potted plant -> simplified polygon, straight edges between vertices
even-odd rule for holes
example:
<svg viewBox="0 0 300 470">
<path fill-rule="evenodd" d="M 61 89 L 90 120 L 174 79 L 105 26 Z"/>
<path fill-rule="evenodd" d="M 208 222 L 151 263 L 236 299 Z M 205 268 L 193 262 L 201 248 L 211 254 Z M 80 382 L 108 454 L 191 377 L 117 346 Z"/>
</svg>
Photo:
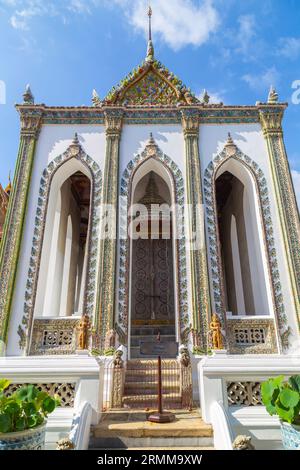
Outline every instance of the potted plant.
<svg viewBox="0 0 300 470">
<path fill-rule="evenodd" d="M 278 415 L 280 419 L 283 444 L 285 449 L 292 450 L 300 450 L 300 375 L 295 375 L 290 377 L 288 381 L 284 381 L 284 376 L 280 376 L 262 383 L 261 387 L 262 397 L 262 401 L 270 415 Z"/>
<path fill-rule="evenodd" d="M 8 396 L 5 391 L 11 383 L 5 379 L 0 379 L 0 450 L 43 450 L 45 443 L 46 420 L 49 413 L 53 412 L 59 402 L 56 398 L 51 397 L 48 393 L 39 390 L 36 386 L 28 384 L 20 387 L 12 394 Z"/>
</svg>

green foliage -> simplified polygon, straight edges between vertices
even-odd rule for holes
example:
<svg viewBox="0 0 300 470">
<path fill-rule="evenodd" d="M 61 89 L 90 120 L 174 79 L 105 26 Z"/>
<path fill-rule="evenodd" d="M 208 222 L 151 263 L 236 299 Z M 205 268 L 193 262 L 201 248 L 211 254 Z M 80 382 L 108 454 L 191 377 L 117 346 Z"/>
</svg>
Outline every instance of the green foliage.
<svg viewBox="0 0 300 470">
<path fill-rule="evenodd" d="M 104 356 L 113 356 L 115 353 L 116 349 L 114 347 L 110 347 L 110 348 L 105 349 L 103 353 L 104 353 Z"/>
<path fill-rule="evenodd" d="M 213 353 L 211 349 L 205 349 L 198 346 L 194 346 L 192 351 L 194 355 L 212 355 Z"/>
<path fill-rule="evenodd" d="M 59 405 L 59 401 L 57 397 L 51 397 L 48 393 L 41 391 L 33 385 L 25 385 L 16 390 L 11 396 L 6 396 L 5 393 L 6 388 L 11 384 L 7 379 L 0 379 L 0 433 L 7 433 L 21 431 L 33 428 L 43 424 L 48 415 Z"/>
<path fill-rule="evenodd" d="M 293 424 L 300 424 L 300 375 L 290 376 L 288 383 L 284 381 L 284 376 L 281 376 L 271 379 L 261 384 L 262 401 L 270 415 L 278 415 L 281 420 Z"/>
</svg>

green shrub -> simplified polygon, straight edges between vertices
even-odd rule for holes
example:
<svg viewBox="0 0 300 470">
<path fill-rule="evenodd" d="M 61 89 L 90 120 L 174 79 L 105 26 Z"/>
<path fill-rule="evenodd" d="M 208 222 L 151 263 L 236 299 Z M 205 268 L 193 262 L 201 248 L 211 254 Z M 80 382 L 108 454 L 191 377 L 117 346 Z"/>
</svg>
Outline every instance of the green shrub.
<svg viewBox="0 0 300 470">
<path fill-rule="evenodd" d="M 27 385 L 21 386 L 10 396 L 6 396 L 5 391 L 11 383 L 6 379 L 0 379 L 0 433 L 5 433 L 16 432 L 34 428 L 44 423 L 44 422 L 48 415 L 53 412 L 57 405 L 59 405 L 59 400 L 55 397 L 51 397 L 48 393 L 38 390 L 38 388 L 33 385 Z"/>
<path fill-rule="evenodd" d="M 300 425 L 300 375 L 295 375 L 290 377 L 288 381 L 284 381 L 284 376 L 279 376 L 273 379 L 271 379 L 261 384 L 262 401 L 270 415 L 278 415 L 281 420 L 293 424 Z"/>
</svg>

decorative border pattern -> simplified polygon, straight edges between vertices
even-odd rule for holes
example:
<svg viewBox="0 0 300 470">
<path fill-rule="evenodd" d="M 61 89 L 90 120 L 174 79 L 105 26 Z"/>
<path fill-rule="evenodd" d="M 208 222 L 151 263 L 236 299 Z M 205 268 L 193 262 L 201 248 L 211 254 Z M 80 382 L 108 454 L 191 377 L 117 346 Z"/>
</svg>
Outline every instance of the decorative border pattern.
<svg viewBox="0 0 300 470">
<path fill-rule="evenodd" d="M 171 174 L 173 178 L 175 189 L 175 203 L 182 209 L 184 205 L 184 182 L 182 174 L 176 163 L 169 157 L 163 153 L 154 141 L 150 140 L 143 152 L 130 161 L 122 175 L 120 193 L 124 200 L 124 207 L 128 208 L 130 203 L 130 189 L 133 176 L 138 167 L 147 160 L 151 158 L 158 160 L 166 167 Z M 179 287 L 179 309 L 180 327 L 182 331 L 188 327 L 190 320 L 188 311 L 188 307 L 186 255 L 186 241 L 184 231 L 184 216 L 178 220 L 178 232 L 181 236 L 177 241 L 177 263 Z M 129 262 L 130 242 L 128 238 L 120 238 L 119 265 L 118 319 L 120 327 L 127 332 L 128 321 L 129 283 Z"/>
<path fill-rule="evenodd" d="M 249 354 L 253 353 L 258 354 L 274 354 L 278 353 L 278 350 L 276 342 L 276 334 L 274 326 L 274 321 L 272 318 L 260 319 L 249 319 L 245 318 L 233 319 L 235 318 L 226 319 L 226 331 L 227 343 L 231 354 Z M 242 331 L 245 335 L 252 336 L 249 330 L 258 330 L 258 340 L 261 339 L 259 333 L 262 329 L 264 340 L 256 343 L 244 343 L 246 344 L 237 343 L 236 338 L 236 333 Z"/>
<path fill-rule="evenodd" d="M 41 104 L 31 105 L 16 105 L 19 112 L 26 115 L 30 114 L 42 118 L 42 124 L 105 124 L 105 113 L 108 109 L 112 111 L 121 110 L 124 114 L 124 121 L 128 124 L 167 123 L 181 123 L 181 111 L 185 109 L 193 110 L 194 109 L 198 112 L 202 123 L 224 124 L 256 123 L 260 123 L 260 112 L 283 112 L 287 105 L 283 103 L 273 106 L 262 104 L 258 106 L 225 106 L 221 104 L 196 104 L 181 106 L 162 106 L 158 107 L 144 106 L 133 106 L 69 107 L 49 107 Z"/>
<path fill-rule="evenodd" d="M 211 266 L 211 270 L 215 308 L 224 326 L 227 320 L 224 317 L 224 307 L 221 260 L 219 251 L 219 247 L 215 195 L 215 179 L 216 173 L 223 163 L 231 158 L 235 159 L 247 167 L 253 176 L 257 187 L 264 230 L 265 242 L 267 250 L 269 270 L 271 281 L 273 288 L 273 300 L 277 318 L 281 339 L 282 348 L 288 348 L 289 344 L 290 329 L 287 325 L 287 317 L 286 317 L 279 271 L 274 236 L 274 232 L 271 214 L 270 203 L 268 192 L 267 182 L 263 172 L 257 163 L 243 153 L 234 144 L 230 148 L 226 148 L 212 160 L 204 172 L 204 191 L 206 207 L 208 238 Z"/>
<path fill-rule="evenodd" d="M 81 147 L 78 141 L 75 140 L 64 153 L 53 160 L 43 172 L 40 184 L 39 195 L 36 213 L 35 222 L 34 234 L 26 286 L 24 308 L 24 315 L 22 319 L 22 324 L 18 326 L 19 344 L 20 348 L 29 350 L 30 336 L 32 328 L 34 310 L 43 242 L 46 221 L 46 217 L 52 179 L 57 170 L 66 162 L 73 158 L 77 159 L 85 165 L 90 172 L 92 181 L 91 192 L 90 218 L 91 222 L 89 230 L 89 242 L 88 265 L 86 283 L 86 289 L 84 299 L 84 312 L 92 317 L 95 309 L 97 294 L 97 285 L 96 281 L 97 275 L 98 245 L 98 240 L 100 217 L 102 181 L 102 174 L 98 164 L 89 157 Z"/>
</svg>

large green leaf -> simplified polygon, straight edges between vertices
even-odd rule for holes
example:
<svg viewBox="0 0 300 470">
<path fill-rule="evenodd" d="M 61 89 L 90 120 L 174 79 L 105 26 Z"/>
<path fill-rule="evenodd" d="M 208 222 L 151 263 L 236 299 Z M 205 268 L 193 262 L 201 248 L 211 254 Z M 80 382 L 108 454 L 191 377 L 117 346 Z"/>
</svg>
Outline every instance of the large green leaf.
<svg viewBox="0 0 300 470">
<path fill-rule="evenodd" d="M 16 431 L 22 431 L 26 429 L 26 421 L 24 417 L 21 417 L 17 419 L 15 423 L 15 427 Z"/>
<path fill-rule="evenodd" d="M 43 411 L 48 414 L 49 413 L 53 412 L 56 406 L 56 402 L 55 399 L 54 399 L 49 396 L 43 401 L 42 406 Z"/>
<path fill-rule="evenodd" d="M 289 383 L 293 389 L 299 393 L 300 393 L 300 375 L 294 375 L 289 378 Z"/>
<path fill-rule="evenodd" d="M 4 414 L 0 414 L 0 431 L 1 433 L 5 433 L 10 432 L 11 428 L 11 420 L 10 415 L 2 413 Z"/>
<path fill-rule="evenodd" d="M 9 384 L 10 386 L 10 381 L 6 379 L 0 379 L 0 390 L 1 392 L 7 388 L 8 388 Z"/>
<path fill-rule="evenodd" d="M 25 401 L 22 405 L 22 407 L 26 415 L 26 416 L 35 415 L 37 410 L 36 409 L 35 404 L 31 402 L 30 403 L 26 402 Z"/>
<path fill-rule="evenodd" d="M 31 385 L 26 385 L 20 388 L 16 393 L 18 399 L 22 401 L 28 401 L 30 402 L 35 400 L 39 392 L 37 388 L 33 385 L 29 384 Z"/>
<path fill-rule="evenodd" d="M 288 408 L 294 408 L 298 405 L 300 400 L 300 396 L 298 392 L 291 390 L 288 388 L 284 388 L 280 393 L 278 398 L 283 406 L 283 407 Z"/>
<path fill-rule="evenodd" d="M 8 401 L 8 402 L 4 409 L 4 412 L 10 415 L 15 415 L 20 413 L 20 407 L 16 402 L 12 401 Z"/>
<path fill-rule="evenodd" d="M 286 421 L 284 422 L 292 423 L 294 418 L 294 410 L 291 408 L 285 408 L 278 400 L 278 402 L 276 405 L 276 412 L 281 420 Z"/>
</svg>

